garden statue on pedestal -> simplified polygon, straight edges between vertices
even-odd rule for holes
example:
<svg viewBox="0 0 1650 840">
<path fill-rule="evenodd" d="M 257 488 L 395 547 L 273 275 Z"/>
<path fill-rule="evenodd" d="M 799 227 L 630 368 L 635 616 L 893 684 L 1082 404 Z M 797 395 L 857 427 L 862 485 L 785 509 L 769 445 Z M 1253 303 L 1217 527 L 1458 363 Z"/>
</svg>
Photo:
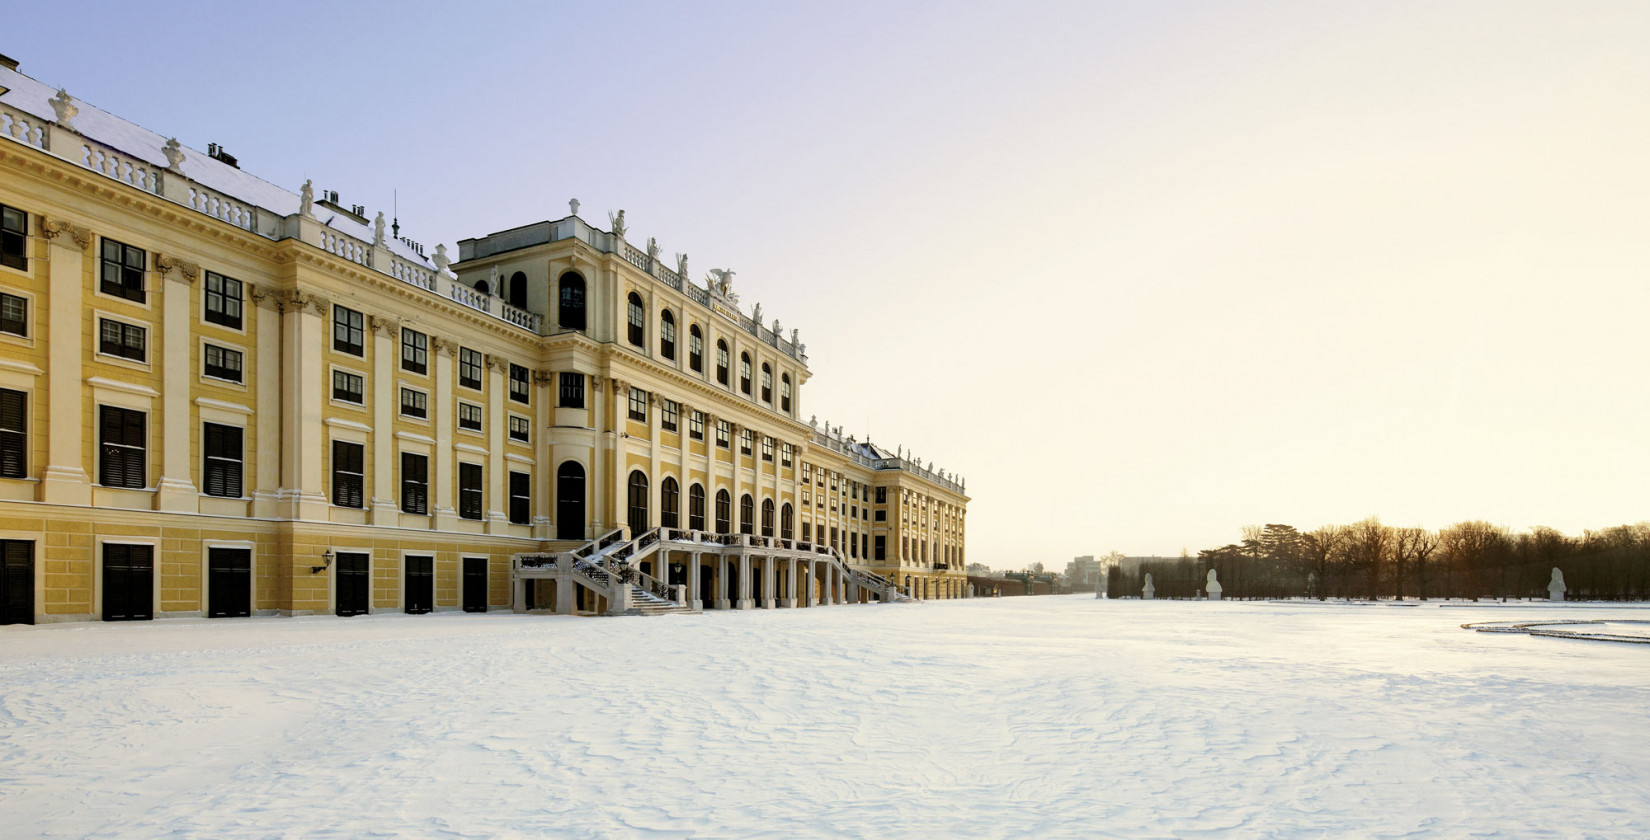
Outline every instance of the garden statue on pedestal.
<svg viewBox="0 0 1650 840">
<path fill-rule="evenodd" d="M 1211 569 L 1207 572 L 1205 591 L 1209 600 L 1220 600 L 1223 592 L 1223 588 L 1217 579 L 1216 569 Z"/>
<path fill-rule="evenodd" d="M 1550 601 L 1561 601 L 1565 600 L 1566 587 L 1561 570 L 1555 566 L 1552 570 L 1551 578 L 1548 587 Z"/>
<path fill-rule="evenodd" d="M 1146 573 L 1144 579 L 1143 600 L 1152 600 L 1155 596 L 1155 589 L 1151 573 Z"/>
</svg>

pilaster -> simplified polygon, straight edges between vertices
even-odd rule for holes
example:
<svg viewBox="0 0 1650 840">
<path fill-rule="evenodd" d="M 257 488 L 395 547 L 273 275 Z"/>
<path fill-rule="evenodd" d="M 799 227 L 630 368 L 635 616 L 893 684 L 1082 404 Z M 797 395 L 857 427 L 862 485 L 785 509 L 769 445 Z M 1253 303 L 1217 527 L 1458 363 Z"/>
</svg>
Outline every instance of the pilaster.
<svg viewBox="0 0 1650 840">
<path fill-rule="evenodd" d="M 326 334 L 324 317 L 331 308 L 326 300 L 310 293 L 294 289 L 278 298 L 281 309 L 281 413 L 282 421 L 281 486 L 277 493 L 278 515 L 291 519 L 325 520 L 327 500 L 322 487 L 321 449 L 324 438 L 322 422 L 322 355 Z"/>
<path fill-rule="evenodd" d="M 400 325 L 395 319 L 370 315 L 369 324 L 373 334 L 372 403 L 373 430 L 371 443 L 373 456 L 370 517 L 373 525 L 398 526 L 400 513 L 394 480 L 395 459 L 394 416 L 398 407 L 395 372 L 400 336 Z"/>
<path fill-rule="evenodd" d="M 257 411 L 253 418 L 257 425 L 256 485 L 252 493 L 252 510 L 255 518 L 274 519 L 279 513 L 280 465 L 282 461 L 281 419 L 283 415 L 281 367 L 282 313 L 276 294 L 263 287 L 248 285 L 248 295 L 253 305 L 252 317 L 256 318 Z M 322 386 L 330 389 L 330 379 Z"/>
<path fill-rule="evenodd" d="M 190 403 L 191 381 L 195 368 L 191 361 L 192 340 L 190 320 L 193 286 L 200 274 L 200 265 L 158 253 L 154 263 L 162 277 L 160 303 L 162 310 L 162 434 L 161 471 L 155 498 L 155 510 L 194 512 L 199 511 L 199 493 L 193 481 L 191 434 L 194 424 Z"/>
<path fill-rule="evenodd" d="M 487 407 L 487 486 L 484 508 L 487 532 L 491 534 L 506 534 L 509 524 L 507 510 L 508 502 L 505 491 L 505 427 L 507 415 L 506 402 L 508 362 L 497 356 L 488 353 L 483 359 L 489 384 Z"/>
<path fill-rule="evenodd" d="M 455 504 L 457 466 L 453 445 L 453 436 L 455 407 L 453 400 L 453 364 L 457 346 L 450 340 L 432 336 L 429 341 L 434 354 L 435 374 L 434 393 L 431 399 L 432 404 L 434 451 L 430 466 L 432 490 L 434 500 L 432 524 L 435 529 L 445 531 L 456 530 L 459 521 Z M 497 382 L 489 382 L 496 388 Z"/>
<path fill-rule="evenodd" d="M 550 432 L 555 373 L 538 371 L 533 374 L 534 419 L 532 437 L 535 459 L 532 489 L 532 537 L 541 540 L 553 538 L 553 530 L 550 516 L 556 464 L 552 459 Z"/>
<path fill-rule="evenodd" d="M 93 240 L 91 229 L 59 219 L 42 219 L 41 228 L 48 242 L 47 254 L 49 289 L 48 318 L 49 326 L 48 411 L 51 418 L 82 418 L 84 398 L 82 380 L 83 338 L 83 293 L 86 252 Z M 91 479 L 84 467 L 83 424 L 77 421 L 53 423 L 48 433 L 48 455 L 40 490 L 42 502 L 68 505 L 89 505 L 91 501 Z"/>
</svg>

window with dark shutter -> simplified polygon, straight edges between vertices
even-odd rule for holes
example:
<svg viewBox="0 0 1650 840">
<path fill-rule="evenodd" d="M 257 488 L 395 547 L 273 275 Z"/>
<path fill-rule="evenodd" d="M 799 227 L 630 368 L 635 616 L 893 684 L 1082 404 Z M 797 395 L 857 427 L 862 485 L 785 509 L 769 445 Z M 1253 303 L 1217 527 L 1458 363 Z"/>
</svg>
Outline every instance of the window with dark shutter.
<svg viewBox="0 0 1650 840">
<path fill-rule="evenodd" d="M 345 402 L 359 404 L 363 402 L 363 377 L 336 369 L 333 373 L 333 399 Z"/>
<path fill-rule="evenodd" d="M 208 496 L 238 498 L 242 496 L 243 480 L 243 428 L 205 422 L 203 426 L 204 448 L 204 491 Z"/>
<path fill-rule="evenodd" d="M 333 346 L 335 351 L 357 356 L 364 356 L 364 316 L 359 312 L 340 306 L 333 306 L 334 315 Z"/>
<path fill-rule="evenodd" d="M 208 271 L 205 275 L 205 306 L 204 317 L 206 321 L 234 329 L 241 329 L 242 323 L 243 288 L 240 281 Z"/>
<path fill-rule="evenodd" d="M 146 413 L 110 406 L 100 406 L 100 434 L 99 483 L 106 487 L 143 488 L 146 484 Z"/>
<path fill-rule="evenodd" d="M 402 355 L 401 362 L 401 368 L 406 371 L 421 375 L 427 373 L 428 337 L 423 333 L 409 329 L 402 329 L 401 334 Z"/>
<path fill-rule="evenodd" d="M 334 441 L 332 445 L 332 499 L 334 504 L 343 507 L 360 508 L 364 507 L 364 445 L 343 441 Z"/>
<path fill-rule="evenodd" d="M 559 377 L 559 398 L 558 403 L 560 407 L 575 408 L 585 408 L 585 374 L 576 372 L 560 372 Z"/>
<path fill-rule="evenodd" d="M 531 524 L 531 475 L 528 473 L 511 471 L 509 475 L 509 518 L 511 523 L 525 525 Z"/>
<path fill-rule="evenodd" d="M 15 390 L 0 389 L 0 478 L 25 478 L 27 469 L 27 393 Z"/>
<path fill-rule="evenodd" d="M 0 333 L 6 333 L 24 337 L 28 336 L 28 299 L 20 296 L 0 292 Z"/>
<path fill-rule="evenodd" d="M 530 402 L 530 372 L 525 366 L 510 364 L 508 369 L 509 387 L 509 395 L 511 400 L 525 404 Z"/>
<path fill-rule="evenodd" d="M 460 463 L 459 468 L 459 516 L 465 519 L 478 520 L 482 519 L 483 509 L 483 497 L 482 493 L 483 471 L 481 466 L 476 464 Z"/>
<path fill-rule="evenodd" d="M 482 386 L 482 356 L 480 352 L 472 349 L 460 347 L 458 352 L 459 362 L 459 386 L 479 390 Z"/>
<path fill-rule="evenodd" d="M 104 318 L 100 320 L 100 340 L 99 349 L 101 353 L 140 362 L 146 362 L 146 331 L 145 327 Z"/>
<path fill-rule="evenodd" d="M 27 271 L 28 214 L 21 210 L 0 204 L 0 265 Z"/>
<path fill-rule="evenodd" d="M 240 351 L 209 344 L 204 347 L 204 367 L 203 372 L 205 376 L 238 383 L 243 381 L 243 355 Z"/>
<path fill-rule="evenodd" d="M 428 456 L 410 453 L 402 453 L 401 460 L 402 510 L 407 513 L 416 514 L 428 514 Z"/>
<path fill-rule="evenodd" d="M 103 239 L 101 254 L 101 276 L 100 289 L 103 293 L 141 303 L 145 302 L 144 280 L 146 267 L 146 251 L 111 240 Z"/>
</svg>

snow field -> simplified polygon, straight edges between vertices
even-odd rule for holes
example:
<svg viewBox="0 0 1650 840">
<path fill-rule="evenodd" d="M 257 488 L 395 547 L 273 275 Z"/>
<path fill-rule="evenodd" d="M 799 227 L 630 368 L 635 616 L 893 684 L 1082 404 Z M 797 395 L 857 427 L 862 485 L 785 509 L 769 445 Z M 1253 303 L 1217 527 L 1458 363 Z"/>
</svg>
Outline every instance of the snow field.
<svg viewBox="0 0 1650 840">
<path fill-rule="evenodd" d="M 0 837 L 1053 837 L 1650 837 L 1650 752 L 1644 748 L 1650 647 L 1461 630 L 1466 621 L 1554 620 L 1572 607 L 1340 608 L 1303 604 L 1098 601 L 1087 595 L 614 619 L 455 614 L 71 625 L 0 629 Z M 1650 618 L 1647 609 L 1574 607 L 1578 619 Z"/>
</svg>

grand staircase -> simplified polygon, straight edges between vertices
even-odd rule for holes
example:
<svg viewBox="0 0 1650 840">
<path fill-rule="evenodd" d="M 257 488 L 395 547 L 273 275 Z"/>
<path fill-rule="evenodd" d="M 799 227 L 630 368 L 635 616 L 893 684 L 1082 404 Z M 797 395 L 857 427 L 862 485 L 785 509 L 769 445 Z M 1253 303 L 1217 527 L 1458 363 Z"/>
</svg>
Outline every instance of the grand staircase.
<svg viewBox="0 0 1650 840">
<path fill-rule="evenodd" d="M 569 552 L 515 556 L 515 578 L 553 578 L 583 587 L 608 599 L 610 615 L 651 615 L 698 612 L 686 602 L 684 587 L 667 583 L 641 571 L 640 562 L 668 547 L 722 555 L 740 553 L 787 559 L 824 562 L 850 584 L 849 591 L 861 588 L 883 603 L 908 603 L 915 602 L 896 582 L 868 570 L 851 567 L 836 548 L 809 542 L 745 534 L 727 535 L 673 528 L 654 528 L 627 540 L 622 530 L 617 528 Z"/>
</svg>

